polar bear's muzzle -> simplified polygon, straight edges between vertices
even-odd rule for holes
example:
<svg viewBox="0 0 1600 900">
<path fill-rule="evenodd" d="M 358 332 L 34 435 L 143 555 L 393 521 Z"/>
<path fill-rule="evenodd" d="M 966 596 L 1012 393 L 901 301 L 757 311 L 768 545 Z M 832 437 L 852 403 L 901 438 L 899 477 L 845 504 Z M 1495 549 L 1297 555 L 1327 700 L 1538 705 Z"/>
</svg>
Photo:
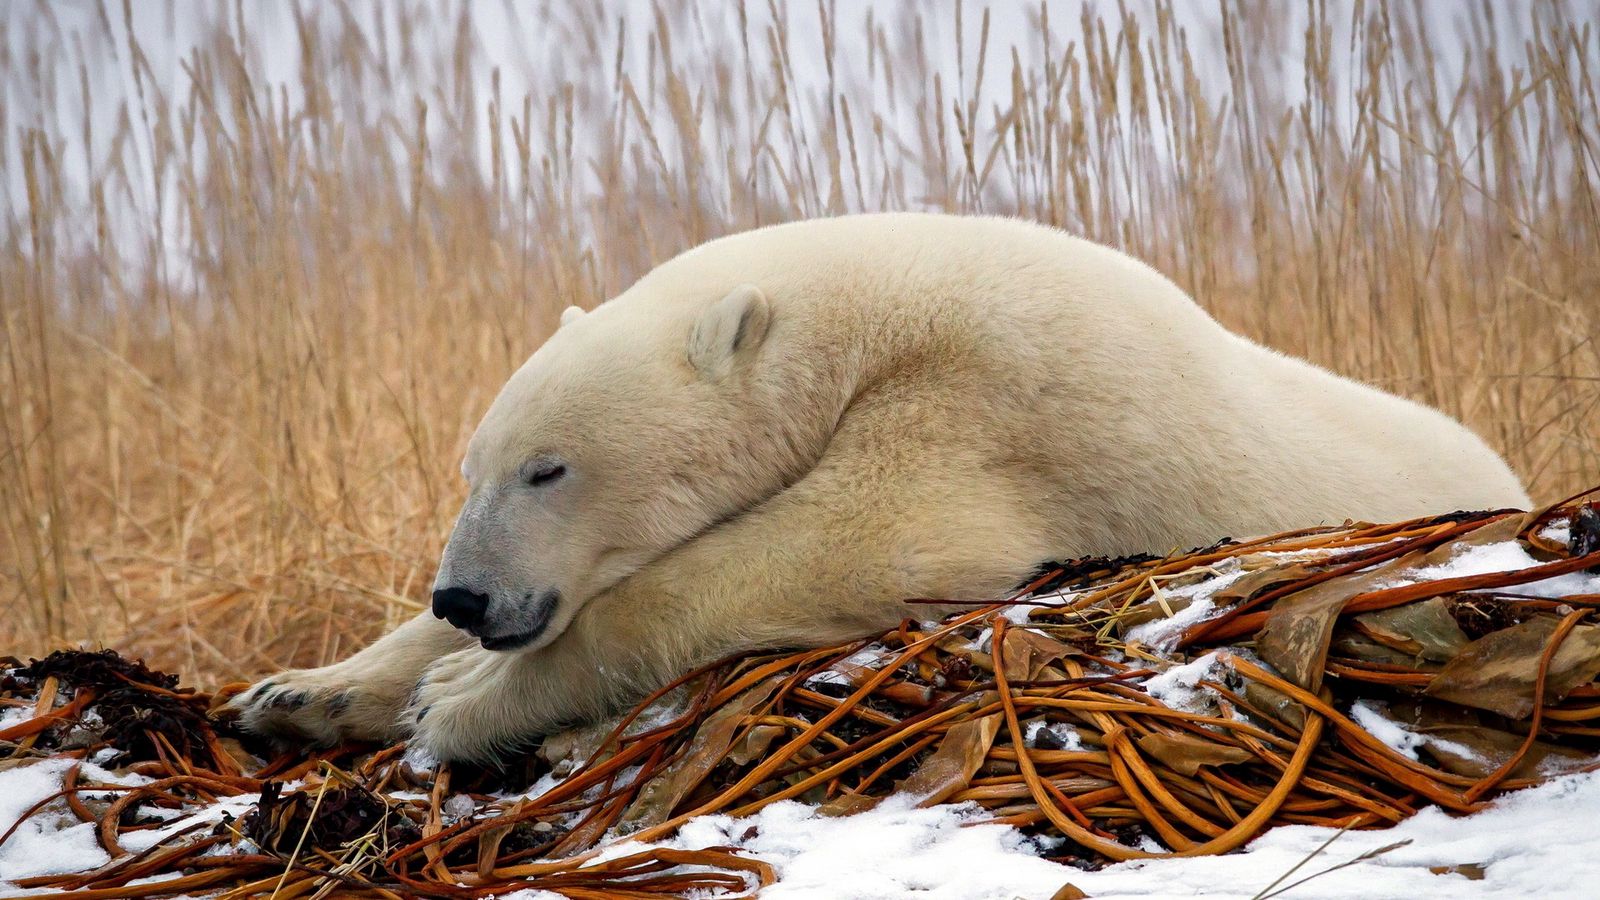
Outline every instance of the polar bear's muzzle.
<svg viewBox="0 0 1600 900">
<path fill-rule="evenodd" d="M 548 629 L 561 598 L 558 590 L 551 589 L 534 601 L 518 609 L 515 614 L 517 631 L 507 634 L 486 635 L 479 632 L 480 642 L 484 649 L 495 651 L 519 649 L 535 641 Z"/>
<path fill-rule="evenodd" d="M 493 651 L 518 649 L 538 639 L 548 628 L 561 597 L 559 591 L 551 588 L 535 600 L 531 594 L 524 597 L 524 602 L 509 610 L 499 608 L 490 596 L 462 587 L 451 586 L 435 590 L 432 597 L 432 609 L 436 617 L 448 621 L 453 627 L 478 637 L 483 648 Z"/>
</svg>

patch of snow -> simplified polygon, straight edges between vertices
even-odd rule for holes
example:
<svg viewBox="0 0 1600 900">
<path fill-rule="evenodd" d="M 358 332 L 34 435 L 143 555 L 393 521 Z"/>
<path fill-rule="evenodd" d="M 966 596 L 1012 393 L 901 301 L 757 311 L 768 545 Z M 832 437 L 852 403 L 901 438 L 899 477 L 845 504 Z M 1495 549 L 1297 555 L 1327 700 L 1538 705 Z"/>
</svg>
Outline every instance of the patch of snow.
<svg viewBox="0 0 1600 900">
<path fill-rule="evenodd" d="M 477 809 L 477 805 L 471 796 L 463 793 L 456 793 L 447 798 L 441 806 L 441 812 L 444 817 L 451 822 L 457 821 L 463 818 L 471 816 Z"/>
<path fill-rule="evenodd" d="M 913 895 L 930 900 L 985 897 L 1010 898 L 1016 895 L 1015 887 L 1063 881 L 1068 870 L 1033 855 L 1030 839 L 1010 827 L 962 827 L 979 820 L 983 811 L 970 805 L 917 808 L 908 797 L 892 797 L 868 812 L 836 818 L 819 815 L 813 808 L 790 801 L 772 804 L 751 817 L 703 816 L 686 823 L 665 846 L 687 849 L 733 845 L 778 867 L 780 882 L 762 892 L 763 900 L 791 898 L 897 898 Z M 628 843 L 608 848 L 595 862 L 641 851 L 639 844 Z"/>
<path fill-rule="evenodd" d="M 509 793 L 499 793 L 492 795 L 500 799 L 532 799 L 537 798 L 552 790 L 566 780 L 567 775 L 557 775 L 552 771 L 544 774 L 524 791 Z M 426 799 L 427 795 L 423 794 L 419 799 Z"/>
<path fill-rule="evenodd" d="M 867 671 L 874 671 L 885 665 L 895 655 L 880 643 L 873 643 L 823 670 L 812 675 L 804 682 L 807 687 L 824 684 L 852 685 L 856 678 L 863 677 Z"/>
<path fill-rule="evenodd" d="M 435 769 L 439 764 L 439 760 L 430 753 L 426 751 L 419 745 L 413 743 L 408 745 L 402 759 L 404 763 L 417 772 L 425 772 Z"/>
<path fill-rule="evenodd" d="M 1479 753 L 1466 745 L 1413 729 L 1402 723 L 1389 718 L 1386 704 L 1380 701 L 1358 700 L 1350 709 L 1350 717 L 1359 725 L 1391 748 L 1413 760 L 1420 760 L 1416 752 L 1418 747 L 1432 747 L 1456 757 L 1466 759 L 1474 759 L 1494 765 Z"/>
<path fill-rule="evenodd" d="M 137 852 L 147 849 L 179 831 L 201 824 L 212 824 L 223 821 L 225 817 L 240 818 L 260 800 L 259 794 L 252 793 L 221 798 L 217 802 L 173 818 L 161 827 L 134 831 L 124 831 L 119 834 L 119 843 L 127 850 Z M 145 807 L 144 814 L 155 812 L 160 808 Z"/>
<path fill-rule="evenodd" d="M 1218 667 L 1218 652 L 1214 651 L 1187 664 L 1175 666 L 1146 680 L 1144 686 L 1147 694 L 1173 709 L 1210 715 L 1216 711 L 1215 695 L 1213 691 L 1198 684 L 1203 679 L 1217 680 L 1212 675 Z"/>
<path fill-rule="evenodd" d="M 1016 625 L 1026 625 L 1030 623 L 1032 610 L 1040 607 L 1035 603 L 1013 603 L 1002 608 L 998 613 L 1009 622 Z"/>
<path fill-rule="evenodd" d="M 712 815 L 690 821 L 666 846 L 687 849 L 733 845 L 776 866 L 781 881 L 761 894 L 764 900 L 823 897 L 845 900 L 885 900 L 913 895 L 931 900 L 1043 900 L 1070 882 L 1098 900 L 1195 896 L 1232 900 L 1251 898 L 1336 835 L 1336 829 L 1288 825 L 1268 832 L 1237 853 L 1218 857 L 1135 861 L 1088 872 L 1053 863 L 1034 855 L 1037 843 L 1008 826 L 981 824 L 982 811 L 966 805 L 917 809 L 901 798 L 891 798 L 872 811 L 834 819 L 792 802 L 777 803 L 744 820 Z M 1580 886 L 1600 880 L 1600 858 L 1590 824 L 1600 800 L 1600 772 L 1569 776 L 1501 798 L 1478 814 L 1456 818 L 1432 807 L 1388 830 L 1346 832 L 1278 887 L 1404 840 L 1411 843 L 1315 878 L 1286 896 L 1330 900 L 1366 900 L 1373 897 L 1448 896 L 1465 900 L 1514 897 L 1569 897 L 1585 895 Z M 1432 874 L 1430 867 L 1483 865 L 1485 878 L 1476 882 L 1458 874 Z M 610 847 L 603 859 L 639 851 L 639 844 Z"/>
<path fill-rule="evenodd" d="M 688 697 L 687 692 L 679 688 L 656 701 L 640 713 L 622 732 L 624 737 L 640 734 L 669 724 L 682 716 L 687 707 Z M 619 716 L 605 723 L 605 730 L 607 734 L 620 720 Z"/>
<path fill-rule="evenodd" d="M 79 823 L 63 799 L 56 799 L 24 822 L 0 847 L 0 884 L 24 877 L 85 871 L 109 861 L 109 857 L 97 842 L 94 823 Z M 67 758 L 55 758 L 13 767 L 0 773 L 0 834 L 12 827 L 23 814 L 61 789 L 65 774 L 77 761 Z M 148 779 L 119 776 L 86 763 L 82 769 L 83 779 L 124 784 L 138 784 Z"/>
<path fill-rule="evenodd" d="M 1390 586 L 1521 570 L 1542 564 L 1518 541 L 1506 541 L 1497 543 L 1465 547 L 1444 563 L 1407 572 Z M 1575 572 L 1524 584 L 1509 586 L 1500 590 L 1510 593 L 1552 599 L 1573 595 L 1600 593 L 1600 576 L 1582 572 Z"/>
<path fill-rule="evenodd" d="M 20 724 L 34 718 L 34 708 L 30 706 L 8 706 L 0 709 L 0 731 Z"/>
<path fill-rule="evenodd" d="M 1571 548 L 1571 524 L 1568 518 L 1558 518 L 1550 522 L 1539 532 L 1539 536 L 1547 540 Z"/>
<path fill-rule="evenodd" d="M 1063 750 L 1072 751 L 1082 750 L 1082 737 L 1077 729 L 1065 723 L 1050 723 L 1041 719 L 1030 723 L 1025 733 L 1024 738 L 1026 744 L 1031 747 L 1036 746 L 1041 732 L 1047 732 L 1055 737 Z"/>
<path fill-rule="evenodd" d="M 1389 718 L 1377 708 L 1378 704 L 1364 699 L 1353 704 L 1350 710 L 1350 716 L 1353 721 L 1392 749 L 1412 760 L 1419 760 L 1416 748 L 1424 745 L 1425 741 L 1422 735 L 1406 728 Z"/>
<path fill-rule="evenodd" d="M 1186 599 L 1190 601 L 1187 606 L 1172 615 L 1157 619 L 1129 629 L 1124 638 L 1129 642 L 1137 642 L 1169 652 L 1175 647 L 1176 642 L 1189 627 L 1209 619 L 1222 612 L 1211 599 L 1215 593 L 1241 579 L 1248 573 L 1238 567 L 1237 561 L 1230 559 L 1219 565 L 1217 575 L 1196 583 L 1175 588 L 1165 588 L 1157 584 L 1158 598 L 1164 598 L 1170 604 L 1173 600 Z M 1142 605 L 1160 604 L 1161 599 L 1151 599 Z"/>
</svg>

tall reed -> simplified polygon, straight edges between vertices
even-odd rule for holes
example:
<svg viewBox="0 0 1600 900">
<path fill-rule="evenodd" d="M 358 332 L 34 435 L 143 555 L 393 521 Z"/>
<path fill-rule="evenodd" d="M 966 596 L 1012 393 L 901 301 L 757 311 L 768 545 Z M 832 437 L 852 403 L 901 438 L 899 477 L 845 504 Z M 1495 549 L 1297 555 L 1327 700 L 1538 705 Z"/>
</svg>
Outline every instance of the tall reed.
<svg viewBox="0 0 1600 900">
<path fill-rule="evenodd" d="M 335 659 L 420 608 L 462 487 L 454 472 L 466 438 L 499 384 L 549 332 L 563 306 L 597 304 L 673 253 L 717 235 L 786 219 L 880 209 L 933 209 L 1033 217 L 1126 249 L 1166 272 L 1235 330 L 1461 416 L 1509 457 L 1542 500 L 1600 481 L 1600 111 L 1592 5 L 1434 7 L 1382 2 L 1285 4 L 1225 1 L 1197 16 L 1189 5 L 1041 7 L 1011 21 L 980 7 L 700 2 L 667 9 L 402 4 L 294 7 L 284 43 L 264 38 L 251 5 L 163 8 L 128 3 L 11 10 L 2 27 L 0 282 L 0 648 L 27 653 L 74 641 L 106 642 L 200 676 L 220 677 Z M 201 36 L 192 49 L 158 54 L 152 33 L 191 27 Z M 515 48 L 525 69 L 486 66 L 493 46 Z"/>
</svg>

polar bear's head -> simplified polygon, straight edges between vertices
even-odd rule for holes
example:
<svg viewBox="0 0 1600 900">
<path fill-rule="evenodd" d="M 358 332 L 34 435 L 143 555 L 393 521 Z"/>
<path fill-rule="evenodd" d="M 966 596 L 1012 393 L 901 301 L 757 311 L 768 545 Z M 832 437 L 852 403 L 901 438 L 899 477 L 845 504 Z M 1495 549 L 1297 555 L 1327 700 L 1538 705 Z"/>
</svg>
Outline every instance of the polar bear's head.
<svg viewBox="0 0 1600 900">
<path fill-rule="evenodd" d="M 587 600 L 661 554 L 779 490 L 798 463 L 782 450 L 759 400 L 773 308 L 759 289 L 744 285 L 697 300 L 608 303 L 588 315 L 574 307 L 563 314 L 561 328 L 508 380 L 471 439 L 461 468 L 470 490 L 443 555 L 432 600 L 435 614 L 479 638 L 487 649 L 504 650 L 541 647 L 560 634 Z"/>
</svg>

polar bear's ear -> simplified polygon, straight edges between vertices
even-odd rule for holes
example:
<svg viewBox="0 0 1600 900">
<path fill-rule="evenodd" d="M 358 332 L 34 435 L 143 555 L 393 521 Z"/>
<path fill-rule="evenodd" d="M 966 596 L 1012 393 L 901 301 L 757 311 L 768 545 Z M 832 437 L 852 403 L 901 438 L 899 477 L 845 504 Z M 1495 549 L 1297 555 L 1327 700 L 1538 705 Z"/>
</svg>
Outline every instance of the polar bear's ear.
<svg viewBox="0 0 1600 900">
<path fill-rule="evenodd" d="M 765 339 L 771 320 L 770 304 L 762 292 L 753 285 L 745 284 L 737 287 L 702 313 L 691 333 L 688 348 L 689 360 L 704 378 L 715 379 L 729 375 L 740 363 L 748 360 Z"/>
<path fill-rule="evenodd" d="M 564 327 L 581 318 L 585 315 L 585 311 L 580 307 L 575 305 L 571 305 L 564 310 L 561 315 L 559 321 L 559 325 Z"/>
</svg>

